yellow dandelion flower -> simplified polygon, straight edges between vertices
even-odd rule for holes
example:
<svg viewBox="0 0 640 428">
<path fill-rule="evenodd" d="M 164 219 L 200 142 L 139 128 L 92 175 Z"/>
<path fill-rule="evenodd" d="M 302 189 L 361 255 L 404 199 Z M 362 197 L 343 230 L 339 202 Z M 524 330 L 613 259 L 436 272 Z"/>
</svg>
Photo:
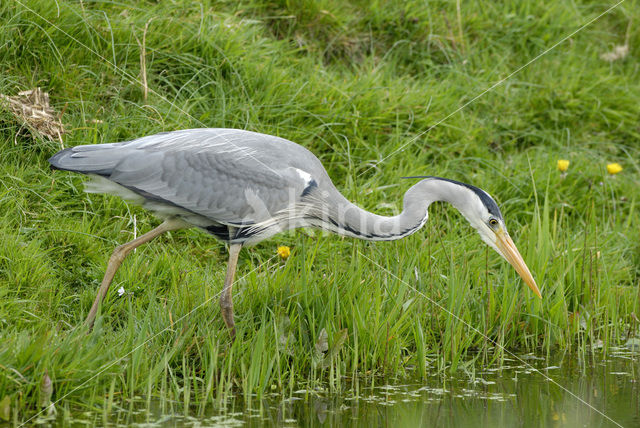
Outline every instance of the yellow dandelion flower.
<svg viewBox="0 0 640 428">
<path fill-rule="evenodd" d="M 565 160 L 561 159 L 557 161 L 557 169 L 562 172 L 566 172 L 568 170 L 570 162 L 569 160 Z"/>
<path fill-rule="evenodd" d="M 277 254 L 283 259 L 285 259 L 289 257 L 290 253 L 290 247 L 286 246 L 279 246 L 277 249 Z"/>
<path fill-rule="evenodd" d="M 622 167 L 619 163 L 609 163 L 611 164 L 607 164 L 607 172 L 612 175 L 618 174 L 618 173 L 622 171 L 623 168 Z"/>
</svg>

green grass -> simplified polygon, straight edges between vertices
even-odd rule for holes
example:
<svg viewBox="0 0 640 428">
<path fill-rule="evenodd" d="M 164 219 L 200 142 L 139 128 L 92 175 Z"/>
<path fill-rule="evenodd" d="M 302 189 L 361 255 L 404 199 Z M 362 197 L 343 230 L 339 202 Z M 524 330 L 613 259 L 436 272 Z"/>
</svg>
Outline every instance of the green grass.
<svg viewBox="0 0 640 428">
<path fill-rule="evenodd" d="M 0 93 L 11 94 L 38 86 L 48 91 L 68 130 L 65 146 L 118 141 L 158 132 L 189 127 L 234 127 L 275 134 L 300 143 L 317 154 L 344 195 L 376 213 L 394 214 L 410 182 L 402 176 L 430 174 L 466 181 L 484 188 L 499 201 L 510 231 L 542 289 L 543 300 L 536 300 L 509 265 L 486 247 L 456 211 L 447 205 L 431 206 L 429 223 L 420 232 L 400 241 L 373 244 L 307 230 L 284 234 L 242 253 L 234 296 L 238 337 L 231 346 L 217 304 L 227 260 L 224 245 L 194 230 L 170 233 L 130 255 L 119 271 L 92 333 L 81 328 L 113 247 L 159 224 L 151 215 L 114 197 L 84 194 L 79 175 L 50 171 L 46 159 L 58 150 L 60 144 L 31 138 L 6 110 L 0 110 L 0 398 L 9 395 L 14 422 L 24 421 L 38 410 L 39 388 L 46 369 L 53 382 L 58 410 L 82 408 L 107 413 L 113 405 L 141 395 L 200 405 L 219 405 L 239 391 L 249 400 L 275 390 L 286 394 L 303 386 L 323 385 L 334 392 L 376 381 L 376 375 L 398 377 L 459 370 L 471 364 L 497 365 L 511 353 L 577 353 L 586 357 L 594 347 L 616 347 L 638 333 L 640 258 L 640 127 L 640 77 L 638 67 L 640 8 L 628 0 L 456 114 L 448 115 L 614 4 L 596 2 L 462 2 L 459 21 L 455 2 L 273 1 L 59 2 L 19 0 L 0 5 Z M 146 37 L 146 64 L 150 93 L 145 102 L 140 82 L 140 41 L 145 24 L 151 19 Z M 629 27 L 630 56 L 609 64 L 598 56 L 624 42 Z M 314 347 L 323 328 L 328 333 L 329 351 L 320 356 Z M 276 258 L 276 245 L 291 245 L 293 254 L 284 262 Z M 607 162 L 620 162 L 625 169 L 616 177 L 606 174 Z M 572 161 L 565 178 L 554 168 L 559 158 Z"/>
</svg>

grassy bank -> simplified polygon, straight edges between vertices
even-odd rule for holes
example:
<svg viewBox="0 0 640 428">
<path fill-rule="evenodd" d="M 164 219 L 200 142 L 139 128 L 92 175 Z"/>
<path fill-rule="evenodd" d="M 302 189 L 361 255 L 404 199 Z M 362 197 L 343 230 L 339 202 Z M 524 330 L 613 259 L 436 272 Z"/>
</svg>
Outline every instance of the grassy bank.
<svg viewBox="0 0 640 428">
<path fill-rule="evenodd" d="M 475 97 L 614 5 L 584 1 L 550 5 L 540 1 L 462 4 L 458 13 L 455 2 L 264 2 L 59 2 L 19 0 L 0 5 L 0 93 L 9 95 L 38 86 L 46 90 L 66 127 L 64 146 L 119 141 L 157 132 L 190 127 L 233 127 L 274 134 L 300 143 L 317 154 L 344 195 L 376 213 L 394 214 L 410 182 L 400 177 L 429 174 L 471 182 L 497 197 L 514 238 L 542 289 L 543 301 L 534 298 L 506 263 L 486 248 L 458 213 L 447 205 L 432 206 L 426 228 L 402 241 L 372 244 L 306 230 L 282 235 L 242 253 L 235 293 L 238 338 L 231 346 L 216 304 L 225 273 L 225 246 L 196 231 L 173 232 L 131 254 L 120 269 L 93 332 L 81 328 L 113 247 L 159 224 L 151 215 L 114 197 L 84 194 L 81 176 L 49 171 L 46 159 L 58 150 L 61 143 L 32 138 L 5 108 L 0 111 L 0 398 L 8 396 L 14 420 L 22 420 L 39 407 L 44 373 L 51 377 L 57 408 L 86 407 L 104 409 L 127 398 L 159 396 L 203 405 L 222 402 L 232 391 L 259 395 L 321 383 L 334 390 L 353 387 L 377 374 L 396 376 L 465 369 L 471 356 L 485 364 L 497 364 L 511 353 L 575 352 L 587 359 L 591 348 L 617 346 L 638 333 L 640 258 L 640 127 L 640 80 L 636 46 L 640 45 L 640 8 L 628 0 L 482 96 Z M 626 43 L 631 47 L 626 58 L 606 62 L 600 55 Z M 292 255 L 286 261 L 276 257 L 276 245 L 291 245 Z M 315 346 L 324 328 L 330 349 L 321 353 Z M 605 170 L 608 162 L 620 162 L 624 170 L 614 177 Z M 558 158 L 572 161 L 566 175 L 555 170 Z M 141 75 L 149 82 L 146 100 Z"/>
</svg>

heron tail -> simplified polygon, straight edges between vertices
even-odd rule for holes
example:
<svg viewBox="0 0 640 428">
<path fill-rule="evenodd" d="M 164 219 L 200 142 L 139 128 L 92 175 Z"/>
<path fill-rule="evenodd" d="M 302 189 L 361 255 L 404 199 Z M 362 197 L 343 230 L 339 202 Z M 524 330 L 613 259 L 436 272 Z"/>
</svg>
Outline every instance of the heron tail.
<svg viewBox="0 0 640 428">
<path fill-rule="evenodd" d="M 63 149 L 55 154 L 48 160 L 52 169 L 71 171 L 86 174 L 95 174 L 103 176 L 109 176 L 118 163 L 123 159 L 123 151 L 111 150 L 116 144 L 101 144 L 99 145 L 86 145 Z"/>
</svg>

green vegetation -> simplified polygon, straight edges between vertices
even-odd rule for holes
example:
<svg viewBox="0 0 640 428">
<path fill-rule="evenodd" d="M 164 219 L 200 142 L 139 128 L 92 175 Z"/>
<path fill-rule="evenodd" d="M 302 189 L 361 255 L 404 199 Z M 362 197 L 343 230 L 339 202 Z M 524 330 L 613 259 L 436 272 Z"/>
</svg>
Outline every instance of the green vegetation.
<svg viewBox="0 0 640 428">
<path fill-rule="evenodd" d="M 153 216 L 112 196 L 84 194 L 81 175 L 49 171 L 47 160 L 61 144 L 31 137 L 5 108 L 0 111 L 0 401 L 8 395 L 13 421 L 25 420 L 39 408 L 45 372 L 51 377 L 57 410 L 81 407 L 107 412 L 115 405 L 136 396 L 165 398 L 203 406 L 222 403 L 231 393 L 242 392 L 246 398 L 322 384 L 335 391 L 375 381 L 375 375 L 400 376 L 472 369 L 474 362 L 497 366 L 510 352 L 573 353 L 588 359 L 593 348 L 618 346 L 638 333 L 640 258 L 640 79 L 636 46 L 640 46 L 640 8 L 631 0 L 625 2 L 455 114 L 451 113 L 613 5 L 583 0 L 572 2 L 509 1 L 462 2 L 458 15 L 455 1 L 242 1 L 84 2 L 16 0 L 0 4 L 0 93 L 9 95 L 39 86 L 48 92 L 67 129 L 64 146 L 119 141 L 167 130 L 195 127 L 234 127 L 275 134 L 300 143 L 317 154 L 344 195 L 378 214 L 394 214 L 411 182 L 400 177 L 429 174 L 466 181 L 484 188 L 499 201 L 511 233 L 540 285 L 544 300 L 537 300 L 507 263 L 487 248 L 453 208 L 434 205 L 425 229 L 401 241 L 374 244 L 308 230 L 282 235 L 242 253 L 235 290 L 237 340 L 231 346 L 216 301 L 225 275 L 225 246 L 195 230 L 171 233 L 129 255 L 118 273 L 92 333 L 81 328 L 113 248 L 159 223 Z M 599 56 L 628 42 L 629 56 L 610 62 Z M 148 99 L 142 89 L 140 53 L 146 23 L 145 59 Z M 293 251 L 286 261 L 277 258 L 276 245 L 289 245 Z M 616 176 L 607 175 L 606 163 L 619 162 L 625 169 Z M 324 353 L 315 346 L 324 328 L 330 348 Z M 572 161 L 566 175 L 555 169 L 558 158 Z"/>
</svg>

